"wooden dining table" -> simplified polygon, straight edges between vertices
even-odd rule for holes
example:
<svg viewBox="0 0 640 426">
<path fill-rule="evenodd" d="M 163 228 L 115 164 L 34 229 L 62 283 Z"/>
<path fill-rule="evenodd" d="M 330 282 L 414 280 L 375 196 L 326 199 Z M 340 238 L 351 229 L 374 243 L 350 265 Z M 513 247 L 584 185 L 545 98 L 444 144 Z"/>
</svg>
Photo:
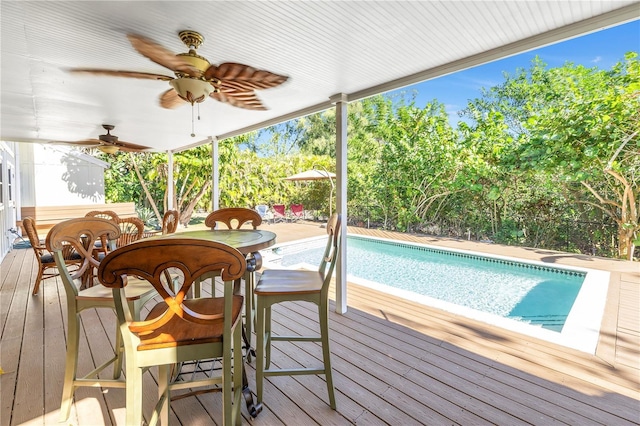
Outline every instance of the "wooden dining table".
<svg viewBox="0 0 640 426">
<path fill-rule="evenodd" d="M 270 231 L 255 229 L 223 229 L 221 230 L 199 230 L 179 232 L 158 236 L 150 237 L 153 238 L 170 239 L 175 238 L 193 238 L 219 242 L 230 245 L 238 250 L 245 255 L 257 252 L 274 245 L 276 241 L 276 234 Z"/>
</svg>

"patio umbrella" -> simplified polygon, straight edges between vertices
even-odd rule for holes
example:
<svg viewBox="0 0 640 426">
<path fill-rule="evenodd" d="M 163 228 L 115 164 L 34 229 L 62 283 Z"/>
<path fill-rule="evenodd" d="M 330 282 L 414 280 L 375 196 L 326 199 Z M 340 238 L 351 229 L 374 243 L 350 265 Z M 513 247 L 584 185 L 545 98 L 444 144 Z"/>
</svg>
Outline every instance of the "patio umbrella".
<svg viewBox="0 0 640 426">
<path fill-rule="evenodd" d="M 332 211 L 332 200 L 334 188 L 334 184 L 333 180 L 336 176 L 334 173 L 324 170 L 311 169 L 311 170 L 304 171 L 285 178 L 285 180 L 296 181 L 307 181 L 324 180 L 328 179 L 331 183 L 331 187 L 329 199 L 329 217 L 331 217 Z"/>
</svg>

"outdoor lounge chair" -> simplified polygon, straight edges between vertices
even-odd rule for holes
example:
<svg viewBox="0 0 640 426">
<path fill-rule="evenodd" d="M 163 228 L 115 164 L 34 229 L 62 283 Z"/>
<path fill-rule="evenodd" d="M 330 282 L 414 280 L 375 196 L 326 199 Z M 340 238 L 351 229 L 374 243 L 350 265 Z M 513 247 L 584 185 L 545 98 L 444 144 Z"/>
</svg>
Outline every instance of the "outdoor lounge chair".
<svg viewBox="0 0 640 426">
<path fill-rule="evenodd" d="M 285 221 L 287 220 L 285 204 L 274 204 L 272 207 L 274 218 L 274 222 Z"/>
<path fill-rule="evenodd" d="M 255 206 L 255 209 L 261 217 L 264 222 L 269 223 L 273 218 L 273 216 L 269 210 L 269 206 L 262 204 Z"/>
<path fill-rule="evenodd" d="M 292 220 L 296 221 L 302 219 L 304 219 L 304 208 L 302 204 L 293 204 L 290 206 L 291 216 Z"/>
</svg>

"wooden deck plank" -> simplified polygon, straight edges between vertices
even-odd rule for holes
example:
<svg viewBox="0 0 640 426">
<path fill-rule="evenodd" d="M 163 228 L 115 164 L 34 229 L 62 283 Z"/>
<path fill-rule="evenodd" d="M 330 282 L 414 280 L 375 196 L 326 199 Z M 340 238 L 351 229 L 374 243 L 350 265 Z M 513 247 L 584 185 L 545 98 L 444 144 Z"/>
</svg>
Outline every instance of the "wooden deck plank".
<svg viewBox="0 0 640 426">
<path fill-rule="evenodd" d="M 402 307 L 401 315 L 396 315 L 391 312 L 385 312 L 386 316 L 400 323 L 414 328 L 418 331 L 426 333 L 432 332 L 435 337 L 444 339 L 453 344 L 466 344 L 473 339 L 474 345 L 472 349 L 476 351 L 487 350 L 487 356 L 505 357 L 510 356 L 521 361 L 523 367 L 530 363 L 545 368 L 554 368 L 556 372 L 562 375 L 570 371 L 580 377 L 586 370 L 582 367 L 599 368 L 603 374 L 610 374 L 613 370 L 609 364 L 594 362 L 594 357 L 579 351 L 561 347 L 544 341 L 505 330 L 499 330 L 484 323 L 453 315 L 385 294 L 378 294 L 374 291 L 350 284 L 350 294 L 355 294 L 357 289 L 359 299 L 371 302 L 365 306 L 370 306 L 382 297 L 393 301 L 393 308 Z M 607 383 L 613 386 L 614 390 L 624 392 L 637 377 L 621 374 L 608 379 Z M 550 354 L 548 351 L 551 345 L 555 346 Z M 586 379 L 595 378 L 589 374 Z M 620 387 L 614 382 L 619 382 Z"/>
<path fill-rule="evenodd" d="M 533 249 L 514 248 L 513 252 L 566 264 L 583 262 L 592 267 L 612 268 L 612 278 L 598 351 L 595 356 L 545 342 L 349 284 L 349 311 L 344 315 L 329 313 L 338 411 L 328 408 L 325 382 L 322 376 L 272 377 L 265 381 L 265 410 L 255 419 L 251 419 L 243 406 L 243 424 L 262 425 L 337 424 L 554 424 L 640 424 L 639 337 L 638 310 L 632 307 L 639 293 L 636 273 L 626 263 Z M 32 250 L 15 249 L 0 266 L 1 367 L 7 372 L 0 377 L 1 399 L 0 425 L 57 424 L 65 353 L 66 315 L 64 292 L 58 279 L 49 279 L 35 299 L 30 294 L 34 258 Z M 124 424 L 124 389 L 78 389 L 68 425 Z M 114 344 L 115 318 L 111 311 L 101 310 L 82 316 L 81 371 L 89 371 Z M 172 424 L 220 424 L 220 393 L 210 393 L 172 403 Z M 276 332 L 317 329 L 315 308 L 303 303 L 273 308 Z M 308 348 L 302 343 L 286 343 L 273 351 L 276 365 L 308 363 L 320 357 L 319 347 Z M 144 410 L 149 412 L 157 387 L 153 372 L 145 375 Z M 281 228 L 295 236 L 304 224 L 270 225 L 282 241 L 289 237 Z M 27 387 L 41 382 L 30 410 L 22 410 Z M 408 239 L 437 245 L 436 238 L 408 235 Z M 246 365 L 251 387 L 255 386 L 255 365 Z M 460 248 L 468 242 L 447 240 L 441 244 Z M 375 234 L 384 237 L 397 235 L 378 230 Z M 485 248 L 495 252 L 501 248 L 494 245 Z M 25 363 L 41 362 L 35 369 Z M 303 232 L 318 232 L 309 228 Z"/>
</svg>

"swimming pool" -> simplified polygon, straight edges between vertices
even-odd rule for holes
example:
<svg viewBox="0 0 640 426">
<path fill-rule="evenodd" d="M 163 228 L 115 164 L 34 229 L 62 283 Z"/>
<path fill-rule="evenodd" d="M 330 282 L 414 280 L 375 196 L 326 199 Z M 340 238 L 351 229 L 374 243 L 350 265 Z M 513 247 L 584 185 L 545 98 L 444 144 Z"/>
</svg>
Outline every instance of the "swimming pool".
<svg viewBox="0 0 640 426">
<path fill-rule="evenodd" d="M 591 353 L 595 352 L 609 279 L 607 272 L 525 261 L 501 256 L 488 256 L 480 253 L 360 236 L 349 235 L 347 247 L 347 277 L 349 281 L 442 309 Z M 281 245 L 263 253 L 267 267 L 276 262 L 279 267 L 300 267 L 315 268 L 321 256 L 326 237 L 308 239 Z"/>
</svg>

